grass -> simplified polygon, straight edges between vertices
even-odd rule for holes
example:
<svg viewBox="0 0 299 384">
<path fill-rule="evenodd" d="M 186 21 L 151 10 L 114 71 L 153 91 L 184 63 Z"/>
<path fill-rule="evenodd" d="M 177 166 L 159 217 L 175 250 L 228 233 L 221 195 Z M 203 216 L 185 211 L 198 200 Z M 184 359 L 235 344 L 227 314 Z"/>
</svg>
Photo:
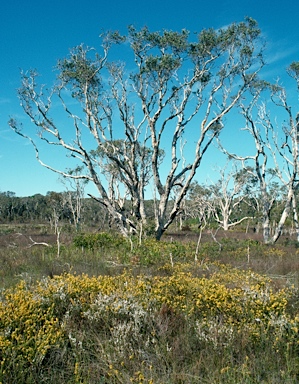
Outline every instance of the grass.
<svg viewBox="0 0 299 384">
<path fill-rule="evenodd" d="M 73 383 L 125 383 L 169 384 L 190 383 L 299 383 L 299 368 L 298 257 L 296 245 L 285 242 L 274 247 L 267 247 L 257 242 L 246 239 L 220 238 L 221 247 L 215 242 L 204 241 L 201 245 L 198 262 L 194 261 L 196 243 L 169 240 L 158 243 L 148 238 L 141 247 L 135 244 L 132 251 L 130 243 L 112 234 L 80 235 L 64 234 L 62 249 L 58 259 L 55 238 L 36 227 L 33 232 L 17 236 L 12 230 L 0 236 L 0 276 L 2 288 L 0 306 L 0 383 Z M 40 242 L 50 242 L 51 246 L 30 246 L 29 236 Z"/>
</svg>

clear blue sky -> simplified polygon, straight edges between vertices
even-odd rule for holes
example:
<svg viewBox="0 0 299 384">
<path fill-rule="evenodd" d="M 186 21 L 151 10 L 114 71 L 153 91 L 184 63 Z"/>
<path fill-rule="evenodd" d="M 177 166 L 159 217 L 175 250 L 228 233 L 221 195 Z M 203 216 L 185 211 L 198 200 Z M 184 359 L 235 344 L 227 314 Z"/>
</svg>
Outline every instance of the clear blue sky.
<svg viewBox="0 0 299 384">
<path fill-rule="evenodd" d="M 0 167 L 0 192 L 11 191 L 20 196 L 28 196 L 38 193 L 44 194 L 48 191 L 60 191 L 64 188 L 57 180 L 57 175 L 39 165 L 35 158 L 34 150 L 26 141 L 12 132 L 7 123 L 10 115 L 23 120 L 23 115 L 16 92 L 20 84 L 20 69 L 36 68 L 42 76 L 42 82 L 51 84 L 54 77 L 53 68 L 57 60 L 67 55 L 70 48 L 82 43 L 99 48 L 100 42 L 98 37 L 101 31 L 109 29 L 126 33 L 126 27 L 131 24 L 140 27 L 146 25 L 152 30 L 172 29 L 177 30 L 184 28 L 192 32 L 197 32 L 204 28 L 219 28 L 234 22 L 243 21 L 245 16 L 250 16 L 257 20 L 267 42 L 267 60 L 269 64 L 267 68 L 269 80 L 273 80 L 279 77 L 284 79 L 285 68 L 293 61 L 299 61 L 299 30 L 298 26 L 299 8 L 299 0 L 218 0 L 214 1 L 198 0 L 153 0 L 149 1 L 139 0 L 83 0 L 32 0 L 28 1 L 14 0 L 2 0 L 0 7 Z M 205 162 L 205 167 L 217 165 L 211 159 Z M 65 168 L 68 166 L 66 158 Z"/>
</svg>

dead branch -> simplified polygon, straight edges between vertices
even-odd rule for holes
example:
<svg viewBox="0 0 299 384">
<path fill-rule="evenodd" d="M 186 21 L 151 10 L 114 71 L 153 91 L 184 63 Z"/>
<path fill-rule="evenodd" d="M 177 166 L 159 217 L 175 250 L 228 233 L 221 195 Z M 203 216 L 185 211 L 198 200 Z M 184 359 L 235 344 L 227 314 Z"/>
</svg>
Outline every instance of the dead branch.
<svg viewBox="0 0 299 384">
<path fill-rule="evenodd" d="M 29 244 L 28 247 L 28 248 L 32 248 L 30 247 L 37 245 L 42 245 L 47 247 L 51 246 L 47 243 L 45 242 L 37 242 L 33 240 L 31 236 L 29 236 L 29 238 L 32 243 L 33 244 Z"/>
</svg>

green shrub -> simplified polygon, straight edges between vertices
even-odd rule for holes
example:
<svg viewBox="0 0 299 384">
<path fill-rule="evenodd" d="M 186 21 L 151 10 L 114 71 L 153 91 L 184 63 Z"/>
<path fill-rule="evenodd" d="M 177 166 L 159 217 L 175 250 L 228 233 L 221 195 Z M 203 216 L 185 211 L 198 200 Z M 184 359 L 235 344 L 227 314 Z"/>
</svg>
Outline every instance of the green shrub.
<svg viewBox="0 0 299 384">
<path fill-rule="evenodd" d="M 105 232 L 99 233 L 82 233 L 75 236 L 73 240 L 75 247 L 82 248 L 89 250 L 93 250 L 101 248 L 107 248 L 125 246 L 127 245 L 127 241 L 121 236 L 116 234 L 112 234 Z"/>
</svg>

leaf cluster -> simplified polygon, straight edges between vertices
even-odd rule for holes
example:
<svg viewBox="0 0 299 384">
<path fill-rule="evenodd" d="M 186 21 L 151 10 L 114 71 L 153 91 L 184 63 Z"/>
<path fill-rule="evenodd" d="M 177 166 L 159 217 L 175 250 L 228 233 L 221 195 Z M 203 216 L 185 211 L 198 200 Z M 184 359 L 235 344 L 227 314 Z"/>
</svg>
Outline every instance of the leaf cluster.
<svg viewBox="0 0 299 384">
<path fill-rule="evenodd" d="M 85 93 L 100 86 L 101 82 L 101 78 L 99 74 L 99 71 L 101 67 L 101 59 L 97 54 L 95 60 L 87 56 L 93 50 L 80 45 L 71 50 L 69 57 L 59 60 L 56 68 L 59 72 L 58 78 L 63 86 L 66 87 L 70 86 L 73 91 L 73 97 L 80 96 L 85 90 Z"/>
</svg>

